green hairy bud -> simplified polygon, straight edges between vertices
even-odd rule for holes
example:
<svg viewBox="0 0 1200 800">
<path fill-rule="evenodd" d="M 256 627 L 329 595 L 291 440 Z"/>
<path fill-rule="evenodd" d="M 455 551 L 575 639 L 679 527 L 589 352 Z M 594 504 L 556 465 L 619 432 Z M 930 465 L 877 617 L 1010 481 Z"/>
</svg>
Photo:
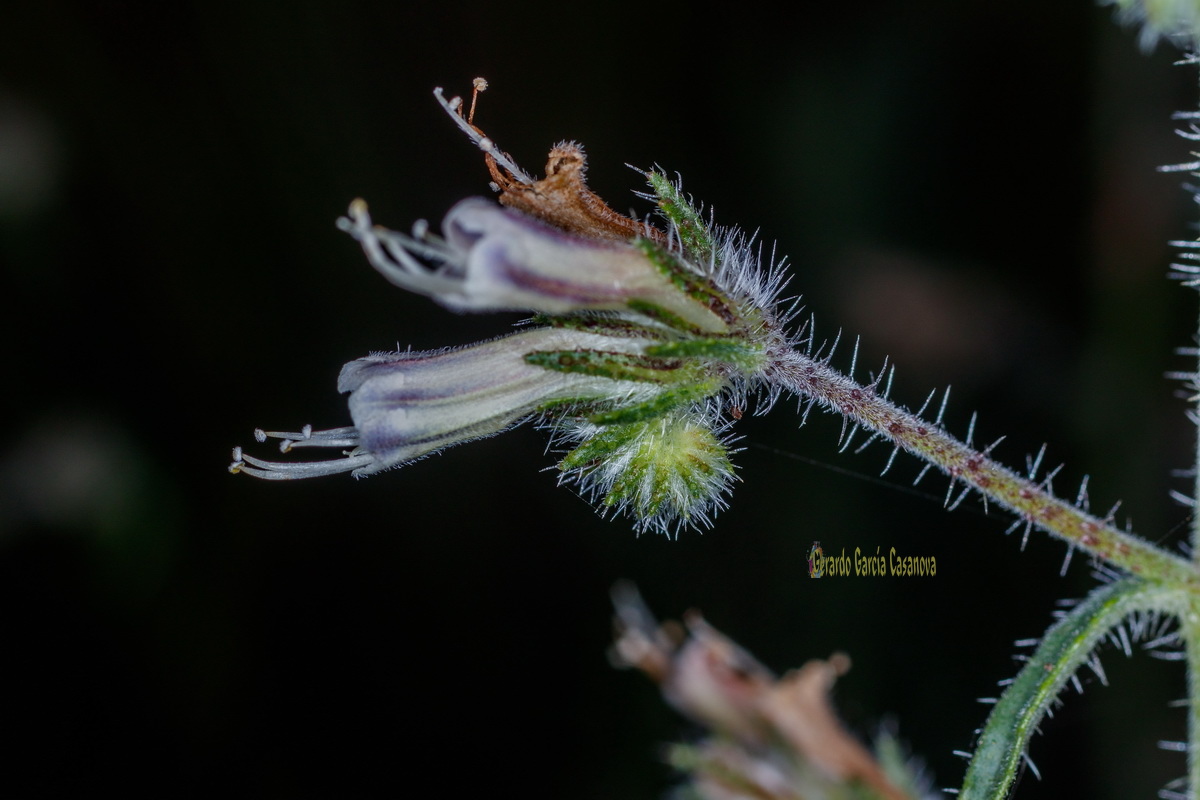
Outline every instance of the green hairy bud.
<svg viewBox="0 0 1200 800">
<path fill-rule="evenodd" d="M 633 516 L 636 529 L 670 531 L 672 526 L 710 526 L 713 512 L 725 506 L 724 498 L 735 476 L 728 443 L 706 415 L 687 410 L 637 422 L 602 426 L 586 424 L 565 433 L 566 437 L 583 441 L 558 463 L 566 479 L 577 480 L 585 494 L 596 500 L 601 511 L 615 510 Z"/>
</svg>

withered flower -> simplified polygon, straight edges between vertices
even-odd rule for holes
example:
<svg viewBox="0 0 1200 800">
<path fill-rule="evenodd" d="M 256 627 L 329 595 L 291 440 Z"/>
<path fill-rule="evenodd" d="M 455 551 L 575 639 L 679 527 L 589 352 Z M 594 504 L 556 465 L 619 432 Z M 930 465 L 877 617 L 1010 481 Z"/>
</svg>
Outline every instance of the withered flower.
<svg viewBox="0 0 1200 800">
<path fill-rule="evenodd" d="M 816 797 L 870 797 L 885 800 L 911 800 L 928 794 L 928 786 L 912 765 L 901 759 L 890 738 L 880 740 L 875 754 L 852 736 L 838 717 L 829 696 L 835 681 L 850 669 L 848 656 L 837 652 L 827 660 L 814 659 L 779 679 L 749 653 L 693 612 L 686 617 L 686 627 L 670 622 L 659 625 L 632 584 L 619 584 L 614 590 L 616 640 L 611 655 L 616 666 L 638 668 L 660 685 L 665 699 L 677 710 L 708 730 L 712 737 L 698 743 L 674 747 L 671 761 L 690 776 L 695 793 L 706 800 L 798 800 Z"/>
</svg>

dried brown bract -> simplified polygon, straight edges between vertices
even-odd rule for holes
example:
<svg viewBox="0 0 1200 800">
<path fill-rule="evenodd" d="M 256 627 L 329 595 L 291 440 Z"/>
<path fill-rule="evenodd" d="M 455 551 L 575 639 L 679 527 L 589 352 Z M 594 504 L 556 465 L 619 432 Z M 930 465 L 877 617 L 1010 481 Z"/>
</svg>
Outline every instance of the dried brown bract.
<svg viewBox="0 0 1200 800">
<path fill-rule="evenodd" d="M 640 669 L 661 685 L 666 700 L 684 715 L 711 730 L 715 737 L 696 746 L 676 749 L 674 762 L 692 774 L 695 788 L 706 798 L 799 798 L 839 796 L 839 790 L 852 786 L 885 800 L 901 800 L 915 796 L 900 789 L 874 755 L 848 732 L 837 716 L 829 697 L 834 682 L 850 668 L 850 658 L 837 652 L 827 660 L 814 660 L 778 679 L 753 656 L 693 612 L 686 617 L 686 636 L 677 624 L 659 626 L 632 587 L 623 584 L 614 591 L 617 635 L 613 651 L 615 663 Z"/>
</svg>

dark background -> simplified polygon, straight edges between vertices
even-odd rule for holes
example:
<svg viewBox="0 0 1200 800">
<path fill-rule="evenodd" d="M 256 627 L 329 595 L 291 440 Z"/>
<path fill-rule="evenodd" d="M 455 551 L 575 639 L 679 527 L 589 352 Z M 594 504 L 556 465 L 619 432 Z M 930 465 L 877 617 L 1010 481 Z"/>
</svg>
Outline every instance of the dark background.
<svg viewBox="0 0 1200 800">
<path fill-rule="evenodd" d="M 856 663 L 835 698 L 859 733 L 891 719 L 944 786 L 957 786 L 983 708 L 974 702 L 1016 671 L 1011 641 L 1041 633 L 1058 598 L 1080 596 L 1093 584 L 1085 558 L 1059 578 L 1064 547 L 1035 534 L 1022 554 L 1003 514 L 984 516 L 977 500 L 945 514 L 940 477 L 904 493 L 919 465 L 901 458 L 881 485 L 833 470 L 876 476 L 888 453 L 837 454 L 838 420 L 822 416 L 799 430 L 791 401 L 742 424 L 741 482 L 713 531 L 666 540 L 600 517 L 555 480 L 543 435 L 527 427 L 372 479 L 269 484 L 225 472 L 233 444 L 251 445 L 253 427 L 338 426 L 349 420 L 334 383 L 340 364 L 374 350 L 464 344 L 504 332 L 514 316 L 458 316 L 385 284 L 333 222 L 354 196 L 366 197 L 378 222 L 402 229 L 488 187 L 481 157 L 432 102 L 433 86 L 464 94 L 477 74 L 492 82 L 476 120 L 528 170 L 539 173 L 548 146 L 567 137 L 589 147 L 592 187 L 619 209 L 646 207 L 629 193 L 642 182 L 623 164 L 679 170 L 690 193 L 791 255 L 799 291 L 824 333 L 861 334 L 860 377 L 890 354 L 899 368 L 894 397 L 915 407 L 934 386 L 954 385 L 948 425 L 960 435 L 978 410 L 978 442 L 1009 435 L 996 455 L 1017 467 L 1046 440 L 1066 495 L 1087 471 L 1098 510 L 1121 498 L 1139 533 L 1173 546 L 1187 514 L 1167 498 L 1171 469 L 1190 465 L 1193 434 L 1164 371 L 1189 367 L 1171 348 L 1191 343 L 1194 297 L 1165 281 L 1170 239 L 1188 236 L 1189 198 L 1155 166 L 1189 158 L 1168 114 L 1195 104 L 1194 76 L 1168 47 L 1147 58 L 1106 11 L 1084 0 L 964 4 L 955 0 L 802 4 L 786 19 L 742 2 L 713 17 L 691 4 L 467 3 L 417 11 L 400 2 L 20 3 L 0 12 L 0 251 L 6 434 L 0 445 L 0 793 L 13 797 L 119 790 L 128 796 L 243 791 L 264 796 L 390 796 L 431 781 L 448 797 L 510 789 L 544 797 L 657 797 L 675 780 L 660 760 L 660 743 L 694 735 L 642 677 L 608 667 L 608 587 L 629 577 L 665 617 L 695 607 L 778 671 L 845 649 Z M 1155 741 L 1183 736 L 1179 665 L 1107 655 L 1111 686 L 1071 697 L 1031 750 L 1045 781 L 1025 777 L 1017 796 L 1147 797 L 1184 770 L 1183 755 L 1157 751 Z M 809 580 L 804 558 L 815 539 L 826 548 L 936 555 L 936 578 Z"/>
</svg>

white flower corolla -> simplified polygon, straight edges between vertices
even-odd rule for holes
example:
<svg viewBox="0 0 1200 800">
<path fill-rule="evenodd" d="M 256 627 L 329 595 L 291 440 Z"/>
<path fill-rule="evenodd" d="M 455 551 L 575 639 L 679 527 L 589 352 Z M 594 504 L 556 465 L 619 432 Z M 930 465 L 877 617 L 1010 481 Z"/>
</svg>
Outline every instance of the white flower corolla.
<svg viewBox="0 0 1200 800">
<path fill-rule="evenodd" d="M 453 445 L 494 435 L 549 407 L 610 408 L 643 403 L 664 390 L 663 384 L 614 379 L 573 371 L 558 371 L 534 365 L 529 359 L 541 354 L 596 352 L 599 347 L 608 358 L 635 353 L 648 342 L 634 338 L 621 339 L 564 328 L 540 328 L 466 347 L 436 351 L 379 353 L 345 364 L 339 377 L 338 390 L 350 393 L 349 408 L 355 426 L 331 431 L 290 433 L 257 431 L 257 439 L 280 438 L 284 453 L 296 447 L 350 447 L 345 458 L 312 462 L 268 462 L 236 451 L 231 470 L 269 479 L 307 478 L 348 471 L 357 476 L 365 476 L 407 463 Z"/>
<path fill-rule="evenodd" d="M 645 341 L 623 340 L 567 329 L 541 328 L 464 348 L 432 353 L 396 353 L 375 355 L 346 364 L 339 378 L 338 391 L 350 392 L 349 409 L 363 445 L 375 455 L 376 465 L 362 475 L 406 462 L 451 445 L 500 432 L 548 404 L 622 403 L 645 400 L 659 389 L 657 385 L 545 369 L 530 363 L 528 357 L 535 354 L 603 348 L 608 352 L 635 352 Z"/>
<path fill-rule="evenodd" d="M 729 314 L 709 297 L 693 295 L 679 286 L 679 263 L 658 263 L 646 249 L 630 242 L 592 238 L 567 233 L 526 214 L 503 208 L 483 198 L 469 198 L 452 207 L 442 223 L 443 239 L 432 236 L 424 224 L 418 224 L 412 237 L 373 225 L 364 201 L 356 200 L 338 224 L 360 242 L 371 264 L 393 283 L 408 290 L 429 296 L 452 309 L 463 311 L 520 310 L 556 315 L 593 311 L 630 311 L 682 323 L 693 330 L 710 334 L 727 333 Z"/>
</svg>

